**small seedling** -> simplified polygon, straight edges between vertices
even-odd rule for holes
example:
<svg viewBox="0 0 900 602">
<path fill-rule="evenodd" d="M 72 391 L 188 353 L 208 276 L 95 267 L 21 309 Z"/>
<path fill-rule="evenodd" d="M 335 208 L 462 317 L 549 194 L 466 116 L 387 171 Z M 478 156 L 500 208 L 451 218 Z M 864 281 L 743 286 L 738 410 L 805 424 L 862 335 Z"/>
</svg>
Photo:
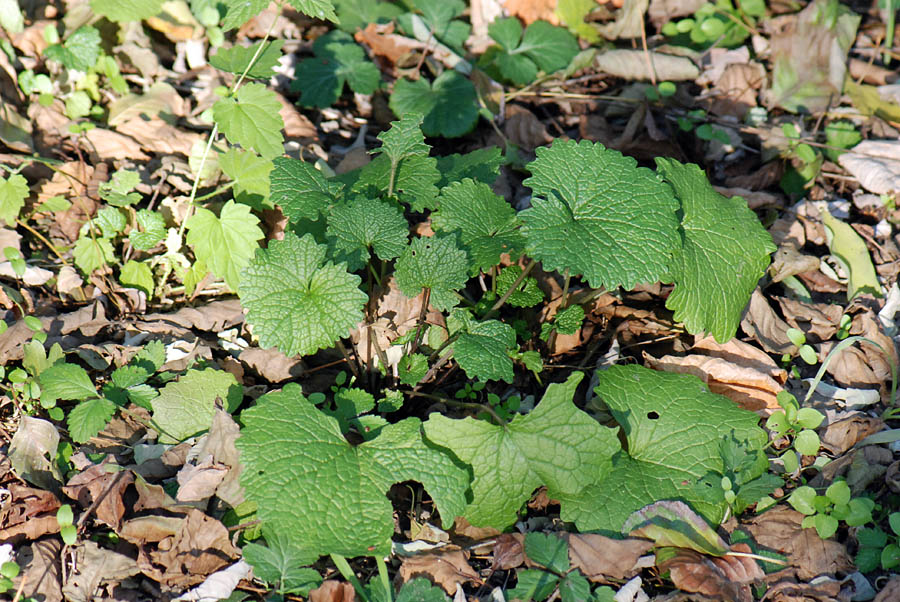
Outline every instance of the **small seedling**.
<svg viewBox="0 0 900 602">
<path fill-rule="evenodd" d="M 66 545 L 72 545 L 76 542 L 77 536 L 77 529 L 73 523 L 74 517 L 71 505 L 65 504 L 58 509 L 56 517 L 60 530 L 60 534 Z"/>
<path fill-rule="evenodd" d="M 837 530 L 840 521 L 844 521 L 846 525 L 854 527 L 863 525 L 872 521 L 872 511 L 874 507 L 874 501 L 868 498 L 852 498 L 850 489 L 845 480 L 839 480 L 832 483 L 826 490 L 824 495 L 818 495 L 813 487 L 805 486 L 798 487 L 789 497 L 788 501 L 793 508 L 805 516 L 801 524 L 803 528 L 814 527 L 821 538 L 826 539 L 832 536 Z"/>
<path fill-rule="evenodd" d="M 888 571 L 900 566 L 900 512 L 893 512 L 887 517 L 891 532 L 887 533 L 879 527 L 858 529 L 857 537 L 859 548 L 855 560 L 856 567 L 863 573 L 869 573 L 880 567 L 884 570 Z"/>
<path fill-rule="evenodd" d="M 818 358 L 814 348 L 810 345 L 806 343 L 806 337 L 804 333 L 798 329 L 794 328 L 788 328 L 786 334 L 791 343 L 798 347 L 798 353 L 803 360 L 809 365 L 814 365 L 818 362 Z"/>
<path fill-rule="evenodd" d="M 786 391 L 780 391 L 777 396 L 777 400 L 783 410 L 774 412 L 767 420 L 766 427 L 776 435 L 776 439 L 786 438 L 791 440 L 793 450 L 789 449 L 781 456 L 786 473 L 794 473 L 800 466 L 794 450 L 803 455 L 812 456 L 817 454 L 820 446 L 820 440 L 817 434 L 813 429 L 817 428 L 825 418 L 822 413 L 812 408 L 800 408 L 799 404 L 794 396 Z"/>
</svg>

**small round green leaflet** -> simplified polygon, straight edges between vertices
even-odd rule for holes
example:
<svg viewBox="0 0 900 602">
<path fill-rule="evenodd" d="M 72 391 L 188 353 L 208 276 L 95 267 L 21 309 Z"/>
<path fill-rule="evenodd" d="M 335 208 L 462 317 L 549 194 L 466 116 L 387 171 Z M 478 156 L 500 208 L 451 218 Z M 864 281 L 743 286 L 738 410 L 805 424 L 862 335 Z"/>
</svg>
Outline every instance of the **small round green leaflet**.
<svg viewBox="0 0 900 602">
<path fill-rule="evenodd" d="M 0 567 L 0 575 L 9 579 L 14 579 L 20 573 L 20 568 L 18 564 L 14 562 L 4 562 Z"/>
<path fill-rule="evenodd" d="M 817 454 L 820 446 L 820 441 L 816 432 L 812 430 L 802 430 L 797 436 L 794 441 L 794 448 L 803 455 L 812 456 Z"/>
<path fill-rule="evenodd" d="M 843 505 L 849 503 L 851 496 L 851 491 L 845 480 L 840 480 L 832 483 L 826 490 L 825 495 L 834 505 Z"/>
</svg>

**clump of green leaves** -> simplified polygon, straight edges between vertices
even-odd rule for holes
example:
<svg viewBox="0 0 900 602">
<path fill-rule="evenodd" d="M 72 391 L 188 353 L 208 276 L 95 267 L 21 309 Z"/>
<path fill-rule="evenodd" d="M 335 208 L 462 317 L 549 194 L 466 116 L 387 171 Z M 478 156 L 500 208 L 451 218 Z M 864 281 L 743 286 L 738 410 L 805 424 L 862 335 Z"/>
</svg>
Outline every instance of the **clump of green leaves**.
<svg viewBox="0 0 900 602">
<path fill-rule="evenodd" d="M 844 480 L 836 480 L 828 487 L 823 495 L 819 495 L 813 487 L 803 486 L 796 488 L 787 500 L 793 508 L 805 516 L 801 524 L 803 528 L 814 527 L 821 538 L 826 539 L 835 534 L 841 521 L 852 527 L 861 526 L 872 521 L 872 511 L 875 505 L 874 501 L 866 497 L 852 498 L 850 488 Z"/>
<path fill-rule="evenodd" d="M 714 45 L 731 48 L 742 44 L 750 35 L 758 18 L 765 16 L 766 6 L 763 0 L 740 1 L 737 8 L 731 0 L 716 0 L 715 3 L 708 2 L 699 7 L 692 17 L 666 22 L 660 33 L 672 38 L 674 43 L 685 43 L 704 48 Z"/>
<path fill-rule="evenodd" d="M 292 89 L 301 93 L 300 104 L 310 107 L 327 107 L 335 103 L 341 94 L 346 83 L 355 93 L 372 94 L 380 84 L 380 73 L 377 67 L 366 58 L 365 52 L 348 33 L 336 30 L 317 38 L 313 45 L 314 57 L 301 61 L 297 68 L 297 76 L 292 85 Z"/>
<path fill-rule="evenodd" d="M 890 571 L 900 565 L 900 512 L 893 512 L 887 516 L 890 533 L 877 526 L 873 528 L 862 528 L 857 531 L 856 535 L 859 547 L 855 560 L 856 567 L 863 573 L 868 573 L 880 568 L 886 571 Z"/>
<path fill-rule="evenodd" d="M 772 413 L 767 420 L 766 427 L 779 439 L 783 438 L 790 441 L 792 449 L 788 449 L 781 457 L 786 473 L 796 472 L 800 466 L 796 453 L 809 456 L 814 456 L 819 452 L 820 440 L 815 430 L 826 417 L 816 409 L 807 407 L 801 408 L 796 398 L 787 391 L 781 391 L 776 396 L 779 404 L 783 409 Z"/>
<path fill-rule="evenodd" d="M 566 29 L 554 26 L 545 21 L 535 21 L 523 30 L 520 21 L 514 17 L 495 19 L 488 28 L 489 35 L 497 44 L 482 55 L 478 64 L 502 80 L 521 86 L 534 82 L 540 71 L 549 74 L 566 67 L 579 51 L 575 38 Z"/>
</svg>

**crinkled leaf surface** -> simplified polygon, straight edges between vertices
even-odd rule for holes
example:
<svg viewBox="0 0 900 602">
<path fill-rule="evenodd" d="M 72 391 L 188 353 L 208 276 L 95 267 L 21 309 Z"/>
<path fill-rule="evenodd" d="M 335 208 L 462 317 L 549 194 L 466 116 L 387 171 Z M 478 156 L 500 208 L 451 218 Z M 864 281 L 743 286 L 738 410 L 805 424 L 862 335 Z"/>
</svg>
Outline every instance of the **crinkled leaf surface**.
<svg viewBox="0 0 900 602">
<path fill-rule="evenodd" d="M 531 307 L 541 302 L 544 297 L 544 293 L 539 287 L 535 278 L 528 276 L 522 281 L 514 292 L 509 296 L 508 303 L 514 307 Z M 497 278 L 497 287 L 499 291 L 504 292 L 510 288 L 518 278 L 522 272 L 522 268 L 517 265 L 512 265 L 502 269 Z"/>
<path fill-rule="evenodd" d="M 198 207 L 194 215 L 189 218 L 186 225 L 188 230 L 187 242 L 193 246 L 197 259 L 203 262 L 215 274 L 224 280 L 233 291 L 237 289 L 241 271 L 249 262 L 258 246 L 256 241 L 264 237 L 262 230 L 258 227 L 259 220 L 250 211 L 249 207 L 230 200 L 222 208 L 218 217 L 211 211 Z"/>
<path fill-rule="evenodd" d="M 67 423 L 69 434 L 76 443 L 84 443 L 101 431 L 107 424 L 115 412 L 117 406 L 112 402 L 104 398 L 97 398 L 83 401 L 69 411 L 67 418 Z"/>
<path fill-rule="evenodd" d="M 770 262 L 770 254 L 776 250 L 771 238 L 741 197 L 726 198 L 714 191 L 705 175 L 696 164 L 684 165 L 673 159 L 657 158 L 659 173 L 670 183 L 682 205 L 683 246 L 671 260 L 670 274 L 676 285 L 665 305 L 676 312 L 673 318 L 684 323 L 688 331 L 695 334 L 709 332 L 721 343 L 733 337 L 750 296 Z"/>
<path fill-rule="evenodd" d="M 154 16 L 160 12 L 164 0 L 91 0 L 91 9 L 96 15 L 105 17 L 111 21 L 115 22 L 132 21 L 140 21 Z"/>
<path fill-rule="evenodd" d="M 359 289 L 360 278 L 347 272 L 343 264 L 336 265 L 325 261 L 327 250 L 325 246 L 317 244 L 310 233 L 301 238 L 288 233 L 282 241 L 272 241 L 267 249 L 258 249 L 255 257 L 244 271 L 238 291 L 243 306 L 248 310 L 247 321 L 251 324 L 263 347 L 277 347 L 288 356 L 299 354 L 306 355 L 331 345 L 362 320 L 362 308 L 368 297 Z"/>
<path fill-rule="evenodd" d="M 468 265 L 465 251 L 459 249 L 453 237 L 448 236 L 427 238 L 414 238 L 396 262 L 395 275 L 400 290 L 408 297 L 413 298 L 426 288 L 431 290 L 431 303 L 440 310 L 447 310 L 458 304 L 454 293 L 465 285 L 468 279 Z"/>
<path fill-rule="evenodd" d="M 277 157 L 273 162 L 273 167 L 270 177 L 270 200 L 280 206 L 291 222 L 295 223 L 304 218 L 315 220 L 321 212 L 334 203 L 343 188 L 340 182 L 326 179 L 322 173 L 306 162 L 288 157 Z"/>
<path fill-rule="evenodd" d="M 454 358 L 469 378 L 483 380 L 502 380 L 509 383 L 513 383 L 513 362 L 506 352 L 515 348 L 516 342 L 515 330 L 510 326 L 498 320 L 489 320 L 478 322 L 466 318 L 463 327 L 463 331 L 453 345 Z M 466 315 L 460 311 L 457 316 Z"/>
<path fill-rule="evenodd" d="M 309 107 L 327 107 L 336 102 L 343 90 L 345 82 L 355 93 L 370 94 L 376 90 L 380 81 L 380 72 L 374 64 L 366 58 L 365 51 L 347 33 L 340 31 L 333 31 L 317 39 L 313 47 L 316 56 L 299 62 L 296 71 L 296 78 L 290 87 L 301 93 L 300 104 Z"/>
<path fill-rule="evenodd" d="M 152 402 L 153 420 L 164 432 L 160 432 L 159 443 L 178 443 L 209 429 L 214 417 L 217 397 L 221 399 L 224 409 L 230 412 L 234 411 L 241 403 L 243 393 L 241 387 L 229 372 L 211 369 L 189 371 L 177 381 L 168 383 Z"/>
<path fill-rule="evenodd" d="M 412 210 L 418 212 L 434 208 L 439 191 L 436 184 L 440 178 L 436 158 L 422 155 L 412 155 L 401 159 L 395 175 L 393 192 L 399 200 L 409 205 Z M 353 192 L 374 197 L 385 193 L 389 189 L 391 166 L 390 159 L 385 155 L 377 157 L 360 170 L 345 175 L 342 180 L 349 183 Z"/>
<path fill-rule="evenodd" d="M 721 473 L 724 465 L 718 448 L 722 437 L 734 435 L 738 440 L 746 440 L 755 447 L 764 446 L 767 436 L 757 425 L 758 416 L 737 406 L 726 397 L 709 392 L 696 376 L 659 372 L 634 365 L 613 367 L 598 373 L 599 383 L 595 390 L 606 403 L 626 434 L 628 447 L 614 458 L 613 469 L 603 481 L 592 485 L 577 495 L 563 497 L 562 518 L 575 522 L 580 530 L 601 530 L 618 532 L 630 514 L 651 503 L 665 499 L 682 499 L 715 525 L 721 520 L 725 506 L 720 493 L 709 492 L 699 481 L 711 473 Z"/>
<path fill-rule="evenodd" d="M 336 23 L 338 20 L 334 10 L 334 3 L 330 0 L 288 0 L 288 3 L 295 9 L 305 14 L 318 19 L 331 21 Z"/>
<path fill-rule="evenodd" d="M 21 175 L 15 174 L 6 178 L 0 177 L 0 220 L 5 221 L 8 226 L 12 226 L 24 204 L 29 192 L 27 180 Z"/>
<path fill-rule="evenodd" d="M 459 458 L 473 467 L 474 479 L 471 485 L 474 497 L 464 516 L 474 525 L 504 529 L 515 522 L 517 511 L 538 486 L 546 485 L 550 498 L 559 499 L 563 495 L 575 496 L 585 488 L 606 476 L 611 467 L 610 458 L 620 447 L 614 430 L 605 427 L 571 403 L 582 374 L 574 373 L 565 383 L 551 384 L 536 408 L 526 416 L 517 416 L 504 427 L 471 418 L 456 420 L 436 414 L 431 415 L 424 426 L 428 440 L 449 449 Z"/>
<path fill-rule="evenodd" d="M 41 399 L 45 402 L 61 399 L 66 400 L 82 400 L 97 396 L 97 391 L 85 369 L 80 366 L 64 362 L 58 362 L 44 369 L 39 376 L 39 381 L 41 388 Z"/>
<path fill-rule="evenodd" d="M 104 265 L 115 261 L 115 253 L 111 243 L 107 238 L 99 238 L 93 239 L 89 236 L 82 236 L 76 242 L 73 252 L 74 263 L 87 275 L 91 274 L 94 270 Z"/>
<path fill-rule="evenodd" d="M 388 156 L 392 164 L 397 164 L 404 158 L 416 155 L 428 156 L 430 148 L 425 142 L 421 128 L 424 117 L 423 113 L 415 112 L 403 113 L 401 119 L 391 123 L 391 127 L 378 135 L 378 139 L 382 142 L 382 146 L 372 152 L 377 153 L 382 153 Z"/>
<path fill-rule="evenodd" d="M 572 34 L 563 28 L 554 26 L 547 21 L 539 20 L 533 22 L 526 28 L 519 45 L 511 54 L 525 53 L 547 74 L 566 67 L 579 50 L 577 42 Z"/>
<path fill-rule="evenodd" d="M 242 552 L 244 559 L 253 566 L 255 577 L 275 586 L 276 590 L 282 593 L 295 593 L 308 596 L 308 591 L 318 586 L 323 581 L 318 572 L 311 568 L 303 566 L 315 561 L 317 557 L 297 544 L 297 540 L 276 525 L 265 525 L 262 530 L 266 543 L 266 547 L 254 542 L 243 546 Z"/>
<path fill-rule="evenodd" d="M 437 184 L 440 189 L 452 183 L 468 178 L 491 185 L 493 185 L 499 176 L 499 169 L 503 159 L 501 149 L 495 146 L 481 148 L 465 154 L 455 154 L 437 157 L 437 168 L 441 175 L 441 179 Z"/>
<path fill-rule="evenodd" d="M 221 48 L 214 54 L 209 57 L 210 64 L 219 69 L 240 75 L 244 72 L 262 42 L 261 41 L 249 46 L 237 45 L 227 49 Z M 282 55 L 281 50 L 285 41 L 278 39 L 266 43 L 265 47 L 260 53 L 257 60 L 247 72 L 247 76 L 251 78 L 268 78 L 274 75 L 274 69 Z"/>
<path fill-rule="evenodd" d="M 148 264 L 144 262 L 133 260 L 128 260 L 122 267 L 120 273 L 119 280 L 124 286 L 133 288 L 144 291 L 151 299 L 155 288 L 152 270 Z"/>
<path fill-rule="evenodd" d="M 431 83 L 422 77 L 414 81 L 403 78 L 396 82 L 388 104 L 395 114 L 419 113 L 425 115 L 422 130 L 428 136 L 456 137 L 464 135 L 471 130 L 478 118 L 477 93 L 472 82 L 455 70 L 447 69 Z"/>
<path fill-rule="evenodd" d="M 260 83 L 250 83 L 242 86 L 237 90 L 235 97 L 222 98 L 213 105 L 213 113 L 214 119 L 229 142 L 255 151 L 265 158 L 270 159 L 283 154 L 283 136 L 281 131 L 284 125 L 280 115 L 281 105 L 273 92 Z"/>
<path fill-rule="evenodd" d="M 93 27 L 85 25 L 80 27 L 69 36 L 63 44 L 54 44 L 48 47 L 44 52 L 45 57 L 61 62 L 67 68 L 82 71 L 87 71 L 96 64 L 101 50 L 101 39 L 99 31 Z"/>
<path fill-rule="evenodd" d="M 523 183 L 533 189 L 532 207 L 519 213 L 531 256 L 543 262 L 544 268 L 584 275 L 592 287 L 614 288 L 620 285 L 630 289 L 638 282 L 656 282 L 666 271 L 671 255 L 680 245 L 676 215 L 678 205 L 672 190 L 652 170 L 636 167 L 636 161 L 598 143 L 557 140 L 551 146 L 536 149 L 537 159 L 528 166 L 533 175 Z"/>
<path fill-rule="evenodd" d="M 231 147 L 223 154 L 219 156 L 219 165 L 224 173 L 236 183 L 236 193 L 241 190 L 268 197 L 270 193 L 270 173 L 273 168 L 273 162 L 250 152 Z"/>
<path fill-rule="evenodd" d="M 334 240 L 336 250 L 348 253 L 360 253 L 363 265 L 369 258 L 371 249 L 381 260 L 390 260 L 400 255 L 406 247 L 409 230 L 409 225 L 397 205 L 379 200 L 371 200 L 364 198 L 355 198 L 348 202 L 337 206 L 329 213 L 326 232 L 329 238 Z"/>
<path fill-rule="evenodd" d="M 413 417 L 384 427 L 378 437 L 357 446 L 350 445 L 342 435 L 337 421 L 321 412 L 303 396 L 299 386 L 291 382 L 283 390 L 260 397 L 256 406 L 242 412 L 243 431 L 236 443 L 244 469 L 240 479 L 248 499 L 257 502 L 259 519 L 285 533 L 311 557 L 332 553 L 350 557 L 388 553 L 393 529 L 392 506 L 385 494 L 393 483 L 412 480 L 422 483 L 436 504 L 446 527 L 464 510 L 469 475 L 446 454 L 425 444 L 421 437 L 421 422 Z M 286 503 L 285 492 L 290 492 L 290 503 Z"/>
<path fill-rule="evenodd" d="M 222 23 L 222 28 L 226 31 L 242 25 L 251 18 L 261 13 L 268 5 L 268 0 L 221 0 L 221 4 L 226 8 L 226 13 Z"/>
<path fill-rule="evenodd" d="M 471 260 L 470 271 L 476 275 L 480 269 L 486 271 L 499 263 L 501 253 L 507 253 L 515 260 L 524 247 L 525 239 L 519 231 L 520 223 L 512 206 L 502 197 L 496 195 L 488 184 L 466 179 L 445 187 L 441 192 L 438 200 L 439 210 L 431 215 L 434 229 L 451 232 L 458 231 L 463 248 L 467 251 Z"/>
<path fill-rule="evenodd" d="M 144 209 L 139 209 L 136 215 L 137 222 L 141 229 L 132 229 L 129 235 L 129 239 L 133 247 L 139 250 L 149 250 L 164 240 L 166 235 L 165 220 L 161 214 L 155 211 Z"/>
</svg>

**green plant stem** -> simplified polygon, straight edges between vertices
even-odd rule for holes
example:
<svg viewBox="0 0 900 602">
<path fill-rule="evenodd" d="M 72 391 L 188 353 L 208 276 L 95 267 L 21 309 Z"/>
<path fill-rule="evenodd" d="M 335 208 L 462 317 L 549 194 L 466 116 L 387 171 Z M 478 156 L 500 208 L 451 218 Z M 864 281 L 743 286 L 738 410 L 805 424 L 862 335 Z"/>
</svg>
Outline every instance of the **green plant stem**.
<svg viewBox="0 0 900 602">
<path fill-rule="evenodd" d="M 431 289 L 426 287 L 423 291 L 423 299 L 422 304 L 417 321 L 416 332 L 410 348 L 410 354 L 415 353 L 418 347 L 423 330 L 423 326 L 427 315 L 427 311 L 430 299 Z"/>
<path fill-rule="evenodd" d="M 562 301 L 556 313 L 557 316 L 568 307 L 569 299 L 569 289 L 571 281 L 570 271 L 567 267 L 564 273 L 564 285 L 562 295 Z M 547 345 L 548 350 L 553 351 L 557 337 L 558 330 L 554 327 L 548 338 Z"/>
<path fill-rule="evenodd" d="M 371 602 L 371 601 L 361 583 L 355 574 L 344 556 L 333 553 L 330 556 L 338 570 L 345 579 L 352 584 L 357 594 L 363 602 Z"/>
<path fill-rule="evenodd" d="M 202 196 L 196 198 L 195 201 L 199 202 L 203 201 L 207 199 L 223 193 L 232 188 L 236 183 L 235 181 L 231 181 L 221 186 L 215 190 Z"/>
<path fill-rule="evenodd" d="M 486 314 L 482 317 L 482 321 L 490 318 L 499 311 L 509 298 L 516 290 L 536 265 L 536 262 L 533 258 L 522 271 L 522 272 L 503 295 L 498 299 Z"/>
<path fill-rule="evenodd" d="M 63 263 L 67 267 L 69 263 L 50 241 L 37 231 L 31 227 L 24 221 L 20 219 L 16 219 L 16 224 L 22 227 L 39 240 Z"/>
<path fill-rule="evenodd" d="M 358 380 L 360 379 L 360 373 L 358 368 L 356 364 L 351 359 L 348 351 L 339 338 L 335 344 L 336 347 L 340 352 L 346 361 L 354 377 Z"/>
<path fill-rule="evenodd" d="M 438 395 L 426 393 L 414 390 L 403 390 L 400 392 L 416 397 L 421 397 L 444 403 L 451 406 L 466 409 L 486 412 L 501 426 L 505 428 L 508 424 L 506 420 L 499 416 L 493 408 L 489 404 L 485 404 L 473 402 L 465 402 Z"/>
<path fill-rule="evenodd" d="M 453 354 L 452 351 L 446 355 L 442 357 L 430 367 L 428 371 L 425 375 L 416 386 L 417 388 L 423 384 L 429 381 L 443 365 L 452 357 Z M 431 361 L 431 358 L 428 359 Z"/>
<path fill-rule="evenodd" d="M 394 600 L 389 577 L 385 561 L 381 556 L 375 556 L 375 559 L 382 586 L 385 593 L 386 602 L 391 602 Z"/>
</svg>

